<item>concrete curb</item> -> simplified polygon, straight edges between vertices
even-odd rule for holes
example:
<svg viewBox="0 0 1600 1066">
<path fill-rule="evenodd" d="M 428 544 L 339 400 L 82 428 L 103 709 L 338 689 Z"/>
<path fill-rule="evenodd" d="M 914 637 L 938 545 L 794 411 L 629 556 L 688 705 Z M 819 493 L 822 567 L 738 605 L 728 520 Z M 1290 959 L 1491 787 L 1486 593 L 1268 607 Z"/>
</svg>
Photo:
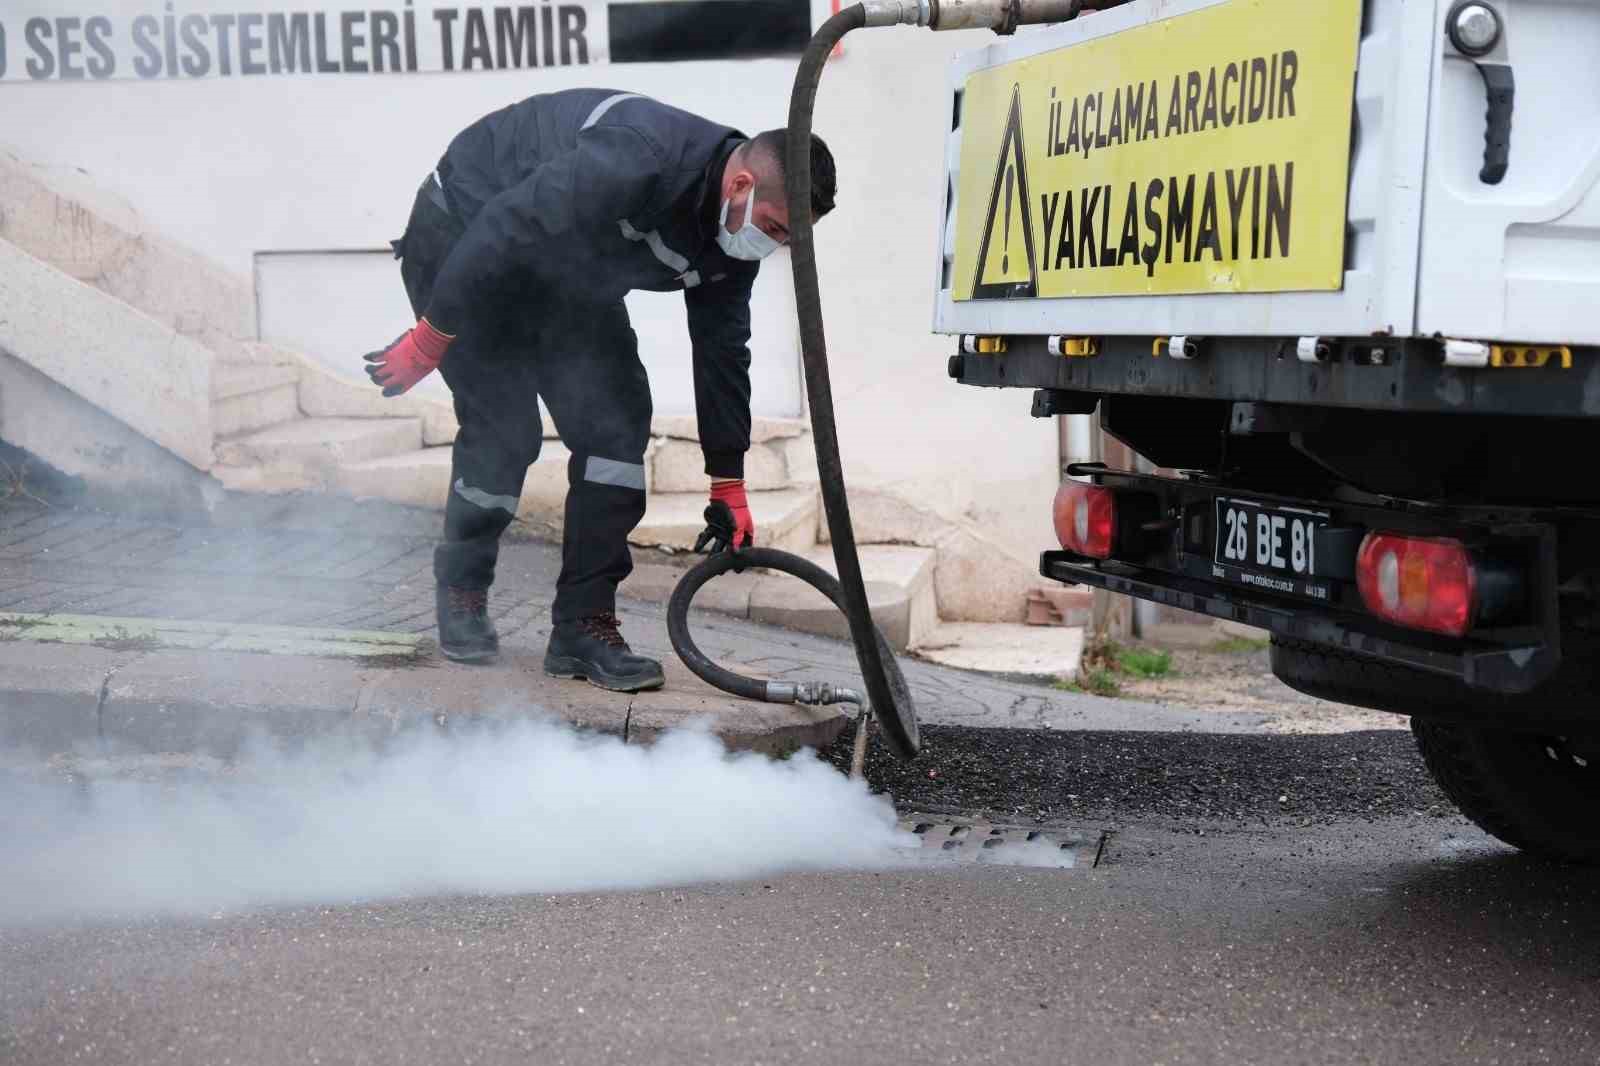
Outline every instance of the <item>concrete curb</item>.
<svg viewBox="0 0 1600 1066">
<path fill-rule="evenodd" d="M 413 666 L 376 666 L 363 662 L 280 655 L 172 649 L 128 653 L 98 647 L 12 640 L 0 644 L 0 755 L 79 753 L 108 747 L 117 752 L 196 754 L 228 759 L 261 738 L 292 745 L 316 737 L 339 735 L 376 742 L 418 725 L 445 727 L 477 719 L 505 719 L 545 712 L 583 729 L 620 736 L 630 743 L 650 744 L 666 729 L 704 724 L 731 749 L 783 754 L 803 746 L 822 747 L 836 739 L 848 720 L 839 709 L 756 703 L 735 699 L 703 685 L 675 661 L 666 663 L 666 689 L 633 695 L 606 692 L 585 683 L 552 679 L 542 673 L 542 652 L 510 648 L 494 666 L 474 667 L 424 660 Z"/>
</svg>

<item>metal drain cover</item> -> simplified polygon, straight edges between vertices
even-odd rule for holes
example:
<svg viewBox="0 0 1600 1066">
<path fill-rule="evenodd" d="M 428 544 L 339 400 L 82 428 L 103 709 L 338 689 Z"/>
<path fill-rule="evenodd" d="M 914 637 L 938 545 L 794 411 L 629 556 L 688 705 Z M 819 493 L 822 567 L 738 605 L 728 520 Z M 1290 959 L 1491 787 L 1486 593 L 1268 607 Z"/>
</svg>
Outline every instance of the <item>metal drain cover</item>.
<svg viewBox="0 0 1600 1066">
<path fill-rule="evenodd" d="M 899 820 L 899 828 L 916 836 L 922 841 L 915 857 L 928 861 L 1051 868 L 1093 868 L 1099 865 L 1110 831 L 1062 827 L 1028 827 L 999 824 L 968 817 L 912 813 Z"/>
</svg>

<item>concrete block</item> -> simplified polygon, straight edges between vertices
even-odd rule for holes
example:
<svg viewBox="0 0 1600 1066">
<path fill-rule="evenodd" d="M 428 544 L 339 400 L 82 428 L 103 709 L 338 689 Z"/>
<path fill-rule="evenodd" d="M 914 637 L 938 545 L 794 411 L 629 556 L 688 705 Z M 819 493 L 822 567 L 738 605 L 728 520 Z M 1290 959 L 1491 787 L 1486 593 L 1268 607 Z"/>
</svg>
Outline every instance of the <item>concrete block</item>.
<svg viewBox="0 0 1600 1066">
<path fill-rule="evenodd" d="M 333 475 L 330 485 L 352 496 L 438 510 L 445 508 L 451 487 L 452 447 L 437 446 L 341 465 Z M 527 470 L 518 516 L 543 531 L 560 530 L 567 483 L 567 463 L 570 453 L 557 442 L 546 442 L 536 463 Z"/>
<path fill-rule="evenodd" d="M 893 649 L 902 650 L 938 625 L 938 612 L 933 585 L 934 551 L 917 548 L 867 546 L 858 550 L 871 614 Z M 750 600 L 751 619 L 842 639 L 849 638 L 848 622 L 842 612 L 821 593 L 788 574 L 768 573 L 757 583 Z M 816 549 L 806 553 L 806 557 L 836 577 L 837 571 L 830 549 Z"/>
<path fill-rule="evenodd" d="M 425 667 L 388 670 L 376 676 L 363 692 L 356 713 L 396 729 L 411 721 L 430 720 L 442 726 L 474 719 L 552 716 L 581 728 L 623 736 L 632 699 L 629 694 L 609 692 L 583 682 L 564 681 L 543 674 L 543 649 L 507 648 L 495 665 L 471 666 L 443 662 Z"/>
<path fill-rule="evenodd" d="M 418 451 L 421 446 L 421 425 L 418 419 L 352 419 L 306 418 L 217 444 L 218 462 L 233 466 L 257 465 L 302 470 L 329 481 L 335 480 L 339 466 L 403 452 Z"/>
<path fill-rule="evenodd" d="M 1035 566 L 1015 558 L 1000 545 L 963 526 L 954 526 L 935 541 L 938 559 L 935 571 L 935 584 L 941 616 L 944 620 L 997 623 L 1020 623 L 1026 621 L 1028 594 L 1043 582 Z"/>
<path fill-rule="evenodd" d="M 952 526 L 957 520 L 910 501 L 888 489 L 870 486 L 850 486 L 849 500 L 853 531 L 858 544 L 908 544 L 932 547 Z M 826 543 L 832 541 L 824 520 L 820 527 L 819 542 Z"/>
<path fill-rule="evenodd" d="M 557 441 L 545 440 L 538 461 L 530 467 L 525 479 L 517 518 L 527 525 L 529 532 L 553 538 L 559 537 L 564 525 L 564 505 L 569 482 L 568 476 L 569 450 Z"/>
<path fill-rule="evenodd" d="M 214 363 L 211 380 L 211 396 L 216 401 L 271 390 L 286 385 L 294 386 L 298 384 L 300 374 L 296 366 L 265 363 L 259 365 L 246 363 L 219 360 Z"/>
<path fill-rule="evenodd" d="M 299 407 L 308 416 L 322 418 L 418 418 L 422 424 L 423 443 L 430 446 L 453 443 L 458 427 L 453 408 L 450 403 L 412 392 L 398 397 L 383 397 L 382 391 L 365 378 L 338 376 L 308 358 L 296 355 L 300 367 L 299 388 Z"/>
<path fill-rule="evenodd" d="M 422 414 L 423 426 L 423 442 L 428 447 L 453 445 L 459 429 L 459 424 L 452 409 L 430 407 Z"/>
<path fill-rule="evenodd" d="M 938 552 L 935 580 L 940 615 L 945 621 L 1024 622 L 1029 592 L 1044 585 L 1035 562 L 1017 558 L 999 543 L 965 521 L 938 513 L 881 488 L 869 487 L 850 491 L 852 523 L 858 544 L 893 543 L 935 548 Z M 829 540 L 825 522 L 819 518 L 819 539 Z"/>
<path fill-rule="evenodd" d="M 11 242 L 36 259 L 100 291 L 217 353 L 233 355 L 254 333 L 254 294 L 249 280 L 152 232 L 130 204 L 98 187 L 93 180 L 70 168 L 49 168 L 28 164 L 8 153 L 0 152 L 0 239 Z"/>
<path fill-rule="evenodd" d="M 201 471 L 212 463 L 211 354 L 204 348 L 122 302 L 43 263 L 7 241 L 0 242 L 0 349 Z M 7 437 L 13 443 L 36 451 L 28 441 Z"/>
<path fill-rule="evenodd" d="M 946 623 L 913 649 L 917 656 L 943 665 L 981 672 L 1062 678 L 1075 678 L 1080 663 L 1083 643 L 1083 630 L 1075 627 L 1049 626 L 1030 626 L 1021 624 Z"/>
<path fill-rule="evenodd" d="M 804 420 L 764 417 L 756 417 L 752 419 L 751 444 L 762 443 L 796 437 L 807 432 L 809 426 Z M 657 415 L 652 419 L 651 428 L 652 436 L 691 441 L 699 441 L 696 415 Z"/>
<path fill-rule="evenodd" d="M 934 579 L 938 555 L 935 550 L 913 546 L 861 545 L 857 550 L 865 582 L 891 585 L 903 591 L 910 603 L 907 644 L 914 644 L 932 632 L 941 621 Z M 836 577 L 838 573 L 832 546 L 818 547 L 806 553 L 806 557 Z"/>
<path fill-rule="evenodd" d="M 296 385 L 292 382 L 266 390 L 235 395 L 214 401 L 212 410 L 214 431 L 220 437 L 246 433 L 291 421 L 300 417 Z"/>
<path fill-rule="evenodd" d="M 779 443 L 783 454 L 785 470 L 790 484 L 797 485 L 817 484 L 820 479 L 813 437 L 808 433 L 786 439 Z"/>
<path fill-rule="evenodd" d="M 217 484 L 205 473 L 27 364 L 0 351 L 0 439 L 23 448 L 63 475 L 80 480 L 87 493 L 84 502 L 141 515 L 202 517 L 207 513 Z"/>
<path fill-rule="evenodd" d="M 748 618 L 752 591 L 763 576 L 754 570 L 741 573 L 725 573 L 701 586 L 693 601 L 693 607 Z M 619 588 L 620 595 L 647 602 L 667 603 L 686 568 L 660 564 L 644 563 L 636 565 L 632 573 Z"/>
<path fill-rule="evenodd" d="M 131 663 L 118 671 L 107 685 L 101 716 L 102 734 L 108 742 L 138 751 L 196 753 L 232 758 L 254 739 L 295 740 L 348 728 L 362 688 L 382 671 L 357 662 L 226 652 L 157 652 Z"/>
<path fill-rule="evenodd" d="M 814 545 L 818 498 L 810 489 L 750 493 L 750 501 L 759 544 L 794 551 L 802 551 Z M 648 498 L 645 518 L 629 539 L 633 544 L 684 551 L 692 549 L 693 543 L 705 526 L 703 515 L 708 500 L 703 491 L 691 493 L 657 493 Z"/>
<path fill-rule="evenodd" d="M 247 339 L 232 347 L 230 351 L 217 353 L 218 363 L 255 366 L 285 366 L 294 367 L 303 372 L 308 361 L 303 355 L 279 347 L 269 342 Z"/>
<path fill-rule="evenodd" d="M 1026 623 L 1032 625 L 1059 625 L 1083 627 L 1089 625 L 1093 607 L 1093 591 L 1088 588 L 1059 586 L 1054 587 L 1043 586 L 1030 590 L 1026 604 Z"/>
<path fill-rule="evenodd" d="M 698 443 L 671 438 L 659 440 L 652 453 L 650 468 L 652 472 L 651 491 L 666 493 L 687 492 L 706 492 L 710 479 L 704 471 L 704 456 Z M 753 444 L 745 458 L 745 478 L 748 491 L 766 491 L 783 489 L 789 486 L 786 462 L 779 448 L 772 444 Z"/>
<path fill-rule="evenodd" d="M 275 495 L 307 491 L 319 487 L 319 481 L 302 470 L 296 469 L 267 468 L 258 466 L 231 466 L 219 464 L 212 468 L 211 474 L 224 489 L 230 492 L 258 495 Z"/>
<path fill-rule="evenodd" d="M 112 673 L 134 659 L 136 654 L 86 646 L 43 644 L 31 641 L 0 640 L 0 751 L 9 754 L 27 753 L 42 756 L 88 749 L 99 743 L 99 704 L 102 685 Z"/>
<path fill-rule="evenodd" d="M 358 498 L 374 498 L 412 506 L 442 510 L 447 502 L 451 481 L 451 448 L 438 446 L 339 466 L 331 486 Z"/>
</svg>

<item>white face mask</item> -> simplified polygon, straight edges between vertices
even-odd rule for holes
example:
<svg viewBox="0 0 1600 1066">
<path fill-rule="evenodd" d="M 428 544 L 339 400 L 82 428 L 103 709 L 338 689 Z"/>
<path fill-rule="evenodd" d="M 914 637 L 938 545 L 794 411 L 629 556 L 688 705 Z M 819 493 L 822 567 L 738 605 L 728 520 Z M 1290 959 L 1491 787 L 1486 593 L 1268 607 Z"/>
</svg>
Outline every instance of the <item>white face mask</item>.
<svg viewBox="0 0 1600 1066">
<path fill-rule="evenodd" d="M 752 222 L 756 198 L 753 188 L 748 197 L 744 224 L 735 232 L 729 233 L 726 225 L 731 207 L 731 199 L 724 199 L 718 223 L 717 239 L 720 247 L 730 257 L 743 260 L 761 260 L 776 250 L 781 245 Z"/>
</svg>

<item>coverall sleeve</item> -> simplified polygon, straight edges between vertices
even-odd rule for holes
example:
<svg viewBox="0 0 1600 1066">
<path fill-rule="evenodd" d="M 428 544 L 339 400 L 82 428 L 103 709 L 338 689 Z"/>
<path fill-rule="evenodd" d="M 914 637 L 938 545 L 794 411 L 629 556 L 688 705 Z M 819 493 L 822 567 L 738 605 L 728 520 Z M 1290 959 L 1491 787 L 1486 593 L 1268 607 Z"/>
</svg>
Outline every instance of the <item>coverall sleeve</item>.
<svg viewBox="0 0 1600 1066">
<path fill-rule="evenodd" d="M 711 477 L 740 478 L 744 477 L 744 457 L 750 446 L 751 419 L 750 406 L 750 296 L 756 274 L 753 270 L 747 275 L 685 289 L 688 324 L 693 350 L 693 366 L 697 419 L 706 472 Z"/>
<path fill-rule="evenodd" d="M 553 279 L 562 278 L 568 258 L 561 249 L 580 235 L 616 226 L 619 220 L 647 211 L 661 184 L 662 161 L 660 152 L 647 138 L 629 125 L 597 125 L 580 132 L 574 149 L 539 165 L 522 181 L 486 202 L 448 255 L 435 280 L 425 316 L 437 329 L 454 336 L 471 316 L 476 295 L 495 290 L 496 282 L 515 269 L 532 269 L 536 275 Z"/>
</svg>

